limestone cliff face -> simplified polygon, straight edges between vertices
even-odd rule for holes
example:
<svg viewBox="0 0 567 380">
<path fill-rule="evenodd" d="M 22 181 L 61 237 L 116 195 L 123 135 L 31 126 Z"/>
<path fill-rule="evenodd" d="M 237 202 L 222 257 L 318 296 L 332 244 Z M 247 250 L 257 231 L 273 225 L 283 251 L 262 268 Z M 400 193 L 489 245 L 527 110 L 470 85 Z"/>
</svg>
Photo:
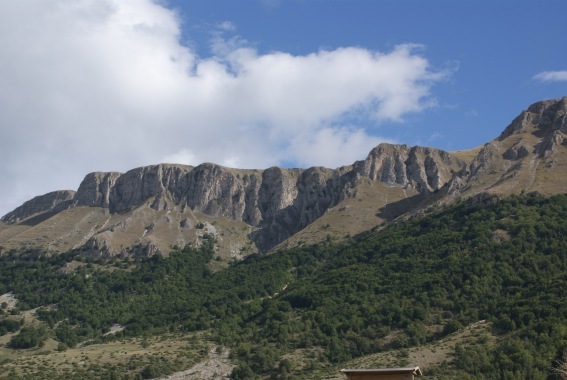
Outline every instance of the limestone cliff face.
<svg viewBox="0 0 567 380">
<path fill-rule="evenodd" d="M 208 163 L 197 166 L 188 174 L 183 182 L 183 186 L 178 191 L 180 202 L 190 208 L 208 215 L 221 217 L 245 222 L 252 225 L 257 225 L 261 219 L 261 214 L 257 207 L 258 193 L 262 180 L 262 170 L 238 170 L 226 168 L 213 164 Z"/>
<path fill-rule="evenodd" d="M 364 160 L 334 170 L 320 167 L 305 169 L 286 169 L 274 167 L 263 170 L 248 170 L 232 169 L 208 163 L 194 167 L 181 165 L 165 164 L 137 168 L 124 173 L 91 173 L 86 176 L 76 193 L 72 191 L 53 192 L 30 200 L 1 219 L 5 224 L 0 232 L 0 243 L 23 244 L 30 240 L 41 242 L 52 239 L 52 247 L 69 247 L 114 252 L 118 250 L 155 252 L 175 244 L 185 244 L 207 233 L 215 233 L 214 221 L 230 220 L 230 227 L 223 226 L 231 258 L 238 258 L 242 249 L 249 246 L 250 240 L 259 250 L 267 250 L 305 228 L 323 216 L 335 215 L 334 207 L 351 201 L 362 194 L 368 208 L 365 213 L 375 213 L 374 203 L 378 202 L 392 218 L 411 207 L 417 207 L 415 202 L 402 202 L 405 198 L 417 196 L 427 204 L 427 199 L 454 199 L 458 196 L 472 196 L 485 192 L 500 194 L 524 191 L 538 191 L 549 195 L 567 190 L 567 97 L 535 103 L 515 118 L 499 137 L 480 148 L 475 157 L 466 162 L 458 157 L 470 157 L 470 153 L 449 153 L 436 149 L 403 145 L 381 144 L 372 150 Z M 29 240 L 24 232 L 26 226 L 32 229 Z M 232 244 L 244 234 L 246 238 L 238 245 Z M 9 226 L 16 224 L 18 228 L 10 230 Z M 392 208 L 388 202 L 397 202 Z"/>
<path fill-rule="evenodd" d="M 9 224 L 15 224 L 31 216 L 41 213 L 51 212 L 60 210 L 70 206 L 74 198 L 75 191 L 67 190 L 60 191 L 56 191 L 35 197 L 12 211 L 1 218 L 2 222 Z"/>
<path fill-rule="evenodd" d="M 422 193 L 432 192 L 441 188 L 452 176 L 454 172 L 459 170 L 466 164 L 461 160 L 453 157 L 448 153 L 438 149 L 419 147 L 410 147 L 403 145 L 380 144 L 370 152 L 367 159 L 356 169 L 360 174 L 387 184 L 404 186 L 414 188 Z"/>
<path fill-rule="evenodd" d="M 86 176 L 80 185 L 75 198 L 76 204 L 80 206 L 82 205 L 87 206 L 95 206 L 108 208 L 110 204 L 110 196 L 111 190 L 114 186 L 117 178 L 121 176 L 121 173 L 115 172 L 104 173 L 97 172 L 91 173 Z"/>
<path fill-rule="evenodd" d="M 536 153 L 544 162 L 549 167 L 553 167 L 561 163 L 559 157 L 564 152 L 567 145 L 567 96 L 554 102 L 552 101 L 541 105 L 542 109 L 540 113 L 540 120 L 538 124 L 539 129 L 542 139 L 534 148 Z"/>
<path fill-rule="evenodd" d="M 269 249 L 305 227 L 325 213 L 327 209 L 337 203 L 339 190 L 333 183 L 332 178 L 337 175 L 334 170 L 318 167 L 305 170 L 273 168 L 266 170 L 259 196 L 259 203 L 262 219 L 259 225 L 260 229 L 253 235 L 258 247 L 263 250 Z"/>
<path fill-rule="evenodd" d="M 255 230 L 250 235 L 260 251 L 269 249 L 315 221 L 340 202 L 356 193 L 357 183 L 364 178 L 403 188 L 411 188 L 423 193 L 433 192 L 443 186 L 453 171 L 461 169 L 466 164 L 437 149 L 382 144 L 370 152 L 366 160 L 335 170 L 319 167 L 304 169 L 286 169 L 275 167 L 263 170 L 248 170 L 232 169 L 208 163 L 196 167 L 180 165 L 165 164 L 136 168 L 123 174 L 115 172 L 87 174 L 77 192 L 62 192 L 49 194 L 30 201 L 3 218 L 6 223 L 15 223 L 35 214 L 51 210 L 62 201 L 66 207 L 88 206 L 106 209 L 110 215 L 130 213 L 140 207 L 148 207 L 156 212 L 195 212 L 245 223 Z M 128 222 L 104 229 L 88 238 L 85 244 L 100 249 L 106 249 L 106 243 L 111 236 L 136 224 L 130 218 Z M 152 228 L 146 228 L 144 233 L 151 232 Z"/>
<path fill-rule="evenodd" d="M 112 213 L 119 213 L 129 211 L 154 197 L 151 207 L 156 210 L 161 209 L 167 209 L 168 201 L 178 203 L 181 198 L 178 189 L 185 186 L 185 175 L 193 169 L 191 166 L 177 165 L 166 165 L 164 164 L 133 169 L 117 177 L 110 191 L 108 207 Z"/>
</svg>

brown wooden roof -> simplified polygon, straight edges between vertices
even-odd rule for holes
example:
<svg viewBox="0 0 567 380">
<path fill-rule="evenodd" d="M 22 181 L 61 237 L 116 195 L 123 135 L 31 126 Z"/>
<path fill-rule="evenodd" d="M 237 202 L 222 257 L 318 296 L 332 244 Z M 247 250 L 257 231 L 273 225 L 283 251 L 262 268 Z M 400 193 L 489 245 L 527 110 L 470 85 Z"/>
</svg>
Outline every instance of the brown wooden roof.
<svg viewBox="0 0 567 380">
<path fill-rule="evenodd" d="M 341 372 L 347 374 L 355 373 L 358 374 L 379 374 L 383 375 L 396 374 L 410 374 L 418 376 L 422 376 L 422 372 L 418 366 L 414 367 L 400 368 L 390 368 L 368 369 L 342 369 Z"/>
</svg>

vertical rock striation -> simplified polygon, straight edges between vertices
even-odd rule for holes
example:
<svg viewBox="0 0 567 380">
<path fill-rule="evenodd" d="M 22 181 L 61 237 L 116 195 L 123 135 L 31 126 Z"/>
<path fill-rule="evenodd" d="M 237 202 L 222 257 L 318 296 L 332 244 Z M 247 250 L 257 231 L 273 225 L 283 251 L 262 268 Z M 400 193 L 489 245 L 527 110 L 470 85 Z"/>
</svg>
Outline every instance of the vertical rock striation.
<svg viewBox="0 0 567 380">
<path fill-rule="evenodd" d="M 353 165 L 334 170 L 320 167 L 305 169 L 286 169 L 274 167 L 263 170 L 248 170 L 232 169 L 209 163 L 202 164 L 196 167 L 180 165 L 165 164 L 136 168 L 123 174 L 115 172 L 104 173 L 98 172 L 88 174 L 81 183 L 77 192 L 63 192 L 51 193 L 28 202 L 2 219 L 5 223 L 15 223 L 37 213 L 53 210 L 55 205 L 64 203 L 66 207 L 83 206 L 106 208 L 112 214 L 124 214 L 144 205 L 158 211 L 190 209 L 211 216 L 244 222 L 257 229 L 252 236 L 259 249 L 267 250 L 308 225 L 320 217 L 329 209 L 348 197 L 359 180 L 364 177 L 391 185 L 414 188 L 423 193 L 433 192 L 443 186 L 453 172 L 463 167 L 464 163 L 437 149 L 381 144 L 370 153 L 366 160 L 357 162 Z"/>
<path fill-rule="evenodd" d="M 104 245 L 108 237 L 120 231 L 124 239 L 128 229 L 137 224 L 136 238 L 139 243 L 149 235 L 163 246 L 169 242 L 163 242 L 166 230 L 173 236 L 171 243 L 187 241 L 185 233 L 197 220 L 193 212 L 247 224 L 249 228 L 238 227 L 240 231 L 247 231 L 259 249 L 267 250 L 309 225 L 344 200 L 354 197 L 358 190 L 366 186 L 364 191 L 399 192 L 400 196 L 391 197 L 399 200 L 406 196 L 406 189 L 425 195 L 444 190 L 431 199 L 449 195 L 447 202 L 459 195 L 472 196 L 477 193 L 488 192 L 503 194 L 522 191 L 538 191 L 549 194 L 565 191 L 564 169 L 567 164 L 567 97 L 535 103 L 513 120 L 498 138 L 484 145 L 473 158 L 466 162 L 458 157 L 469 157 L 427 147 L 387 144 L 380 144 L 369 153 L 366 159 L 334 170 L 320 167 L 305 169 L 286 169 L 274 167 L 263 170 L 232 169 L 209 163 L 205 163 L 195 167 L 182 165 L 164 164 L 137 168 L 124 173 L 89 173 L 76 191 L 58 191 L 34 198 L 3 217 L 1 221 L 8 225 L 20 223 L 33 226 L 48 219 L 62 210 L 81 206 L 102 208 L 106 219 L 94 224 L 99 230 L 89 230 L 90 237 Z M 180 219 L 176 222 L 180 229 L 165 227 L 173 225 L 167 214 L 173 211 Z M 153 216 L 157 225 L 163 225 L 161 232 L 154 231 Z M 371 186 L 378 182 L 382 186 Z"/>
<path fill-rule="evenodd" d="M 87 175 L 81 183 L 75 197 L 76 203 L 79 206 L 95 206 L 108 208 L 110 204 L 110 194 L 115 184 L 116 180 L 121 174 L 117 172 L 102 173 L 100 172 L 94 172 Z"/>
<path fill-rule="evenodd" d="M 358 173 L 371 179 L 387 184 L 414 188 L 421 193 L 433 192 L 440 189 L 445 183 L 451 179 L 454 172 L 459 170 L 465 165 L 464 161 L 454 158 L 448 153 L 438 149 L 415 146 L 384 144 L 380 144 L 370 152 L 366 160 L 359 164 Z"/>
</svg>

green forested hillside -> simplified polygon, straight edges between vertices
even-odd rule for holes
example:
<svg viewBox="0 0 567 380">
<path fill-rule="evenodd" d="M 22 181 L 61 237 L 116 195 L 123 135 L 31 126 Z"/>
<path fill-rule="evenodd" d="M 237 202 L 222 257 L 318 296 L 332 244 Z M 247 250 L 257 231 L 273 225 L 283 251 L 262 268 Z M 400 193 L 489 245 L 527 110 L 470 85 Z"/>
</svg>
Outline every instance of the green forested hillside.
<svg viewBox="0 0 567 380">
<path fill-rule="evenodd" d="M 471 323 L 483 320 L 491 322 L 498 339 L 458 347 L 453 360 L 425 370 L 429 378 L 494 379 L 552 379 L 550 368 L 567 348 L 567 196 L 522 195 L 500 200 L 470 201 L 340 243 L 328 242 L 265 255 L 254 255 L 219 272 L 210 272 L 208 263 L 214 259 L 214 237 L 208 236 L 203 247 L 177 249 L 167 258 L 156 256 L 129 262 L 87 260 L 73 253 L 52 256 L 39 252 L 11 252 L 2 254 L 0 272 L 0 293 L 13 291 L 20 309 L 40 307 L 38 314 L 45 323 L 43 328 L 24 329 L 12 339 L 11 345 L 34 345 L 51 336 L 70 347 L 89 339 L 96 342 L 128 336 L 148 336 L 167 332 L 208 331 L 212 339 L 230 347 L 239 366 L 233 372 L 234 379 L 247 379 L 262 375 L 277 378 L 306 378 L 326 366 L 342 363 L 350 359 L 383 350 L 416 346 L 437 340 Z M 307 365 L 297 367 L 286 355 L 302 348 L 314 352 Z M 127 328 L 113 337 L 101 337 L 115 322 Z M 79 261 L 78 269 L 66 274 L 59 270 L 69 263 Z"/>
</svg>

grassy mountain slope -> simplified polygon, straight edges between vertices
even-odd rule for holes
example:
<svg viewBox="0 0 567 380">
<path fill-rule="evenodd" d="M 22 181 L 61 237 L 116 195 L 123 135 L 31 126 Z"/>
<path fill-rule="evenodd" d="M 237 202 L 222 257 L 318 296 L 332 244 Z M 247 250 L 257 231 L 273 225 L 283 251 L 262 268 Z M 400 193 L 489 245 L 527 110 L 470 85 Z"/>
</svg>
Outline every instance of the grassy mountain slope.
<svg viewBox="0 0 567 380">
<path fill-rule="evenodd" d="M 405 365 L 421 347 L 441 351 L 442 342 L 472 323 L 485 326 L 484 332 L 465 344 L 454 343 L 442 360 L 424 362 L 425 378 L 496 379 L 547 379 L 553 362 L 567 349 L 567 196 L 521 196 L 470 201 L 337 244 L 331 241 L 313 246 L 304 246 L 267 255 L 254 255 L 223 270 L 210 271 L 216 251 L 214 237 L 206 235 L 202 247 L 178 250 L 165 259 L 160 256 L 127 262 L 86 260 L 73 254 L 49 256 L 34 251 L 9 253 L 0 258 L 0 293 L 14 292 L 20 309 L 38 308 L 35 329 L 12 333 L 12 341 L 22 334 L 33 344 L 50 339 L 72 346 L 85 341 L 97 344 L 136 337 L 206 331 L 209 339 L 232 348 L 232 358 L 237 365 L 232 378 L 331 378 L 338 368 L 357 358 L 372 358 L 366 363 Z M 102 337 L 114 323 L 127 327 L 113 336 Z M 0 367 L 0 377 L 9 375 L 9 362 Z M 132 378 L 143 375 L 141 369 L 126 374 Z M 72 261 L 74 270 L 61 272 Z M 396 353 L 387 360 L 379 354 Z M 100 369 L 100 378 L 111 373 Z"/>
</svg>

